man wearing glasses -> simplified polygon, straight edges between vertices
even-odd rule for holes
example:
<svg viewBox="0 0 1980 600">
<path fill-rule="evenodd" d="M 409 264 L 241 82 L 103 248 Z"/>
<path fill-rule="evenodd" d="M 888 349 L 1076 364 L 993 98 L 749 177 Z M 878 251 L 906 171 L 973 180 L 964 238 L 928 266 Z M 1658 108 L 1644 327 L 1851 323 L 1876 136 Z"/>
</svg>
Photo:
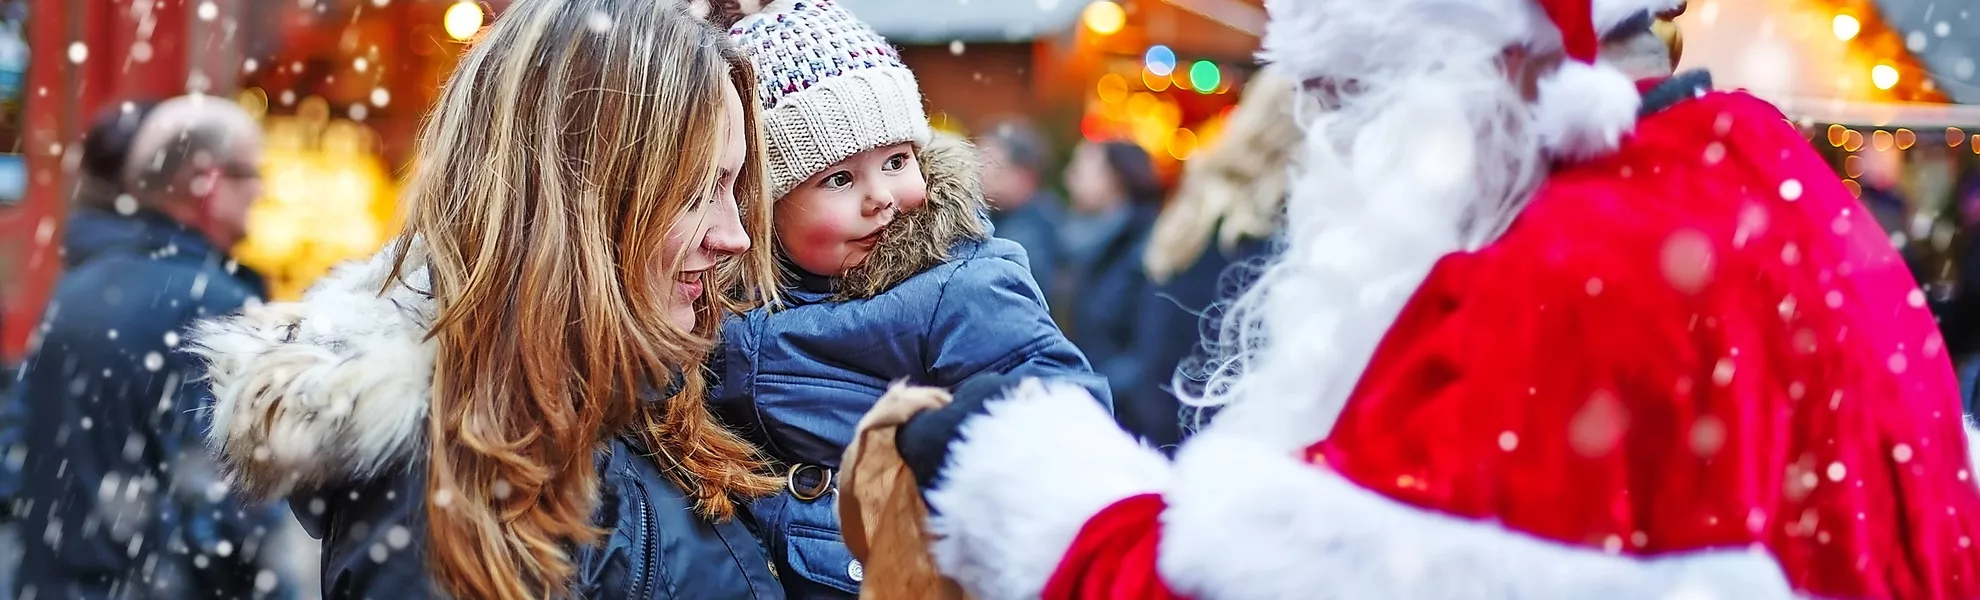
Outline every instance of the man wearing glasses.
<svg viewBox="0 0 1980 600">
<path fill-rule="evenodd" d="M 268 597 L 282 588 L 272 571 L 261 568 L 282 515 L 265 509 L 247 510 L 232 501 L 206 457 L 199 437 L 206 430 L 197 368 L 177 347 L 194 319 L 232 312 L 264 293 L 259 276 L 229 260 L 227 251 L 244 237 L 247 209 L 261 193 L 262 138 L 258 124 L 236 105 L 221 98 L 195 96 L 114 107 L 96 122 L 81 143 L 77 205 L 64 232 L 64 273 L 45 312 L 37 343 L 7 404 L 16 413 L 5 464 L 19 473 L 11 508 L 26 551 L 14 592 L 21 598 L 115 598 Z"/>
</svg>

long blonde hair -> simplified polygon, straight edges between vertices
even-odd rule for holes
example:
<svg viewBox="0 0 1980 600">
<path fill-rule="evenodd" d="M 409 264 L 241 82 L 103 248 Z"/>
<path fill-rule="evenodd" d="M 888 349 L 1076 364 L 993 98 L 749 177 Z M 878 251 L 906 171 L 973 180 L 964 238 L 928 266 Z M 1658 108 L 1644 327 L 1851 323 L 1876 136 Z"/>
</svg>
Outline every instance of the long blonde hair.
<svg viewBox="0 0 1980 600">
<path fill-rule="evenodd" d="M 752 447 L 717 424 L 704 406 L 701 363 L 714 342 L 722 311 L 742 308 L 739 293 L 774 287 L 761 144 L 752 102 L 743 102 L 751 147 L 735 193 L 753 249 L 710 271 L 693 331 L 681 331 L 665 318 L 680 260 L 667 252 L 668 233 L 717 188 L 719 149 L 726 123 L 723 84 L 748 97 L 753 77 L 748 61 L 730 47 L 724 33 L 689 15 L 679 3 L 650 0 L 519 0 L 475 42 L 450 79 L 422 132 L 414 172 L 406 192 L 407 234 L 398 242 L 394 281 L 420 263 L 427 266 L 440 313 L 430 332 L 438 347 L 428 431 L 428 564 L 435 582 L 456 598 L 532 598 L 563 595 L 574 571 L 569 550 L 603 535 L 592 523 L 601 484 L 594 459 L 604 439 L 637 430 L 661 467 L 709 519 L 729 518 L 737 499 L 776 490 Z M 671 399 L 648 398 L 673 389 Z"/>
</svg>

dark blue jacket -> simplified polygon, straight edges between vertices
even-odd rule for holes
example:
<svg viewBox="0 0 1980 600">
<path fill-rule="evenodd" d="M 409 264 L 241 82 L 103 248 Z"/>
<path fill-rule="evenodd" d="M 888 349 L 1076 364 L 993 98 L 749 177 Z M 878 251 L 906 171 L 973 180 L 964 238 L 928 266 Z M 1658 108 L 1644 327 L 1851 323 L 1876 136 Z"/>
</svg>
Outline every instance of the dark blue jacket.
<svg viewBox="0 0 1980 600">
<path fill-rule="evenodd" d="M 1153 287 L 1154 300 L 1141 305 L 1132 346 L 1138 362 L 1147 365 L 1146 374 L 1129 387 L 1115 389 L 1116 420 L 1125 428 L 1157 447 L 1170 451 L 1184 439 L 1196 420 L 1194 411 L 1184 411 L 1176 392 L 1201 393 L 1200 389 L 1176 390 L 1173 385 L 1179 367 L 1185 382 L 1201 383 L 1207 351 L 1206 340 L 1214 340 L 1226 306 L 1256 279 L 1272 246 L 1266 240 L 1245 240 L 1227 251 L 1213 244 L 1192 265 Z"/>
<path fill-rule="evenodd" d="M 1060 256 L 1059 225 L 1063 218 L 1062 200 L 1048 191 L 1040 191 L 1024 205 L 1013 210 L 992 212 L 991 217 L 995 227 L 994 236 L 1018 243 L 1026 252 L 1033 279 L 1042 287 L 1050 285 L 1056 279 Z"/>
<path fill-rule="evenodd" d="M 1156 301 L 1155 291 L 1142 263 L 1157 212 L 1154 207 L 1131 206 L 1126 215 L 1078 244 L 1081 248 L 1067 247 L 1066 263 L 1061 266 L 1061 295 L 1053 299 L 1059 306 L 1066 334 L 1091 361 L 1096 371 L 1105 376 L 1116 395 L 1115 406 L 1118 412 L 1140 410 L 1127 406 L 1134 399 L 1121 392 L 1134 389 L 1154 374 L 1157 367 L 1148 364 L 1136 348 L 1138 322 L 1147 306 Z"/>
<path fill-rule="evenodd" d="M 204 407 L 194 385 L 199 373 L 178 347 L 187 326 L 198 318 L 231 313 L 264 292 L 254 273 L 235 266 L 204 237 L 152 212 L 123 216 L 85 208 L 71 215 L 64 244 L 66 270 L 45 312 L 40 342 L 7 403 L 23 418 L 12 431 L 24 453 L 14 500 L 26 550 L 17 587 L 43 598 L 166 597 L 267 597 L 254 591 L 261 568 L 256 551 L 286 516 L 277 509 L 246 509 L 223 494 L 208 494 L 219 481 L 200 444 Z M 126 588 L 149 583 L 166 589 L 133 592 Z"/>
<path fill-rule="evenodd" d="M 784 597 L 756 537 L 737 519 L 714 524 L 693 513 L 693 501 L 663 475 L 640 441 L 628 437 L 611 439 L 599 456 L 602 502 L 593 524 L 609 533 L 599 544 L 575 549 L 574 597 L 590 599 L 682 599 L 727 598 L 769 600 Z M 352 485 L 295 494 L 289 503 L 310 534 L 322 540 L 322 593 L 325 600 L 393 600 L 443 597 L 432 589 L 425 566 L 426 464 L 416 461 L 385 476 Z"/>
<path fill-rule="evenodd" d="M 190 345 L 207 365 L 216 414 L 209 445 L 234 475 L 238 492 L 255 497 L 283 496 L 308 531 L 322 540 L 322 594 L 328 600 L 438 598 L 426 568 L 427 396 L 432 385 L 435 347 L 425 336 L 437 313 L 422 269 L 380 295 L 391 266 L 390 249 L 370 261 L 345 265 L 317 283 L 301 302 L 276 304 L 241 316 L 202 323 Z M 571 549 L 577 575 L 572 582 L 576 597 L 598 599 L 779 599 L 784 596 L 762 547 L 740 518 L 714 522 L 695 513 L 692 501 L 663 473 L 659 458 L 626 433 L 597 444 L 601 501 L 592 522 L 609 533 L 600 543 Z"/>
</svg>

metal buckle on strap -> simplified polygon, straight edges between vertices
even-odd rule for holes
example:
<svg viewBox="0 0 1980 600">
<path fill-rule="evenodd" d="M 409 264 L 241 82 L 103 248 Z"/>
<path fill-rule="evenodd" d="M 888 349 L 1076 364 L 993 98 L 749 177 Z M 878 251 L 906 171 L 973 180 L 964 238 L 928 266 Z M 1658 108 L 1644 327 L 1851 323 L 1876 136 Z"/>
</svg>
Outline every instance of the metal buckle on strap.
<svg viewBox="0 0 1980 600">
<path fill-rule="evenodd" d="M 805 502 L 812 502 L 831 492 L 834 488 L 834 474 L 831 469 L 819 465 L 803 464 L 796 464 L 791 467 L 787 475 L 787 489 L 798 499 Z M 814 470 L 818 472 L 816 485 L 801 489 L 797 480 L 802 473 Z"/>
</svg>

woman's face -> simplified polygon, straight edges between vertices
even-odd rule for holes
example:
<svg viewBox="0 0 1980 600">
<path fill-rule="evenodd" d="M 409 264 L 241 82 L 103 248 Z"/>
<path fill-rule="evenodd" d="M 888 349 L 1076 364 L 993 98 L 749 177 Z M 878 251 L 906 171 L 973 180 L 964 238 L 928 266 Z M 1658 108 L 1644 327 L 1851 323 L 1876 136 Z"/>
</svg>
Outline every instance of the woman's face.
<svg viewBox="0 0 1980 600">
<path fill-rule="evenodd" d="M 716 192 L 687 209 L 673 227 L 667 239 L 665 269 L 677 264 L 679 269 L 670 279 L 674 293 L 669 296 L 671 303 L 667 309 L 670 322 L 685 331 L 692 330 L 697 323 L 697 306 L 713 268 L 724 258 L 746 252 L 750 247 L 751 241 L 741 223 L 735 188 L 738 176 L 744 165 L 748 148 L 741 97 L 731 84 L 721 85 L 724 94 L 723 129 L 718 147 L 720 173 Z"/>
<path fill-rule="evenodd" d="M 1079 145 L 1074 152 L 1065 174 L 1066 184 L 1072 206 L 1077 212 L 1090 213 L 1101 212 L 1124 201 L 1124 194 L 1115 175 L 1110 169 L 1099 145 L 1088 142 Z"/>
</svg>

